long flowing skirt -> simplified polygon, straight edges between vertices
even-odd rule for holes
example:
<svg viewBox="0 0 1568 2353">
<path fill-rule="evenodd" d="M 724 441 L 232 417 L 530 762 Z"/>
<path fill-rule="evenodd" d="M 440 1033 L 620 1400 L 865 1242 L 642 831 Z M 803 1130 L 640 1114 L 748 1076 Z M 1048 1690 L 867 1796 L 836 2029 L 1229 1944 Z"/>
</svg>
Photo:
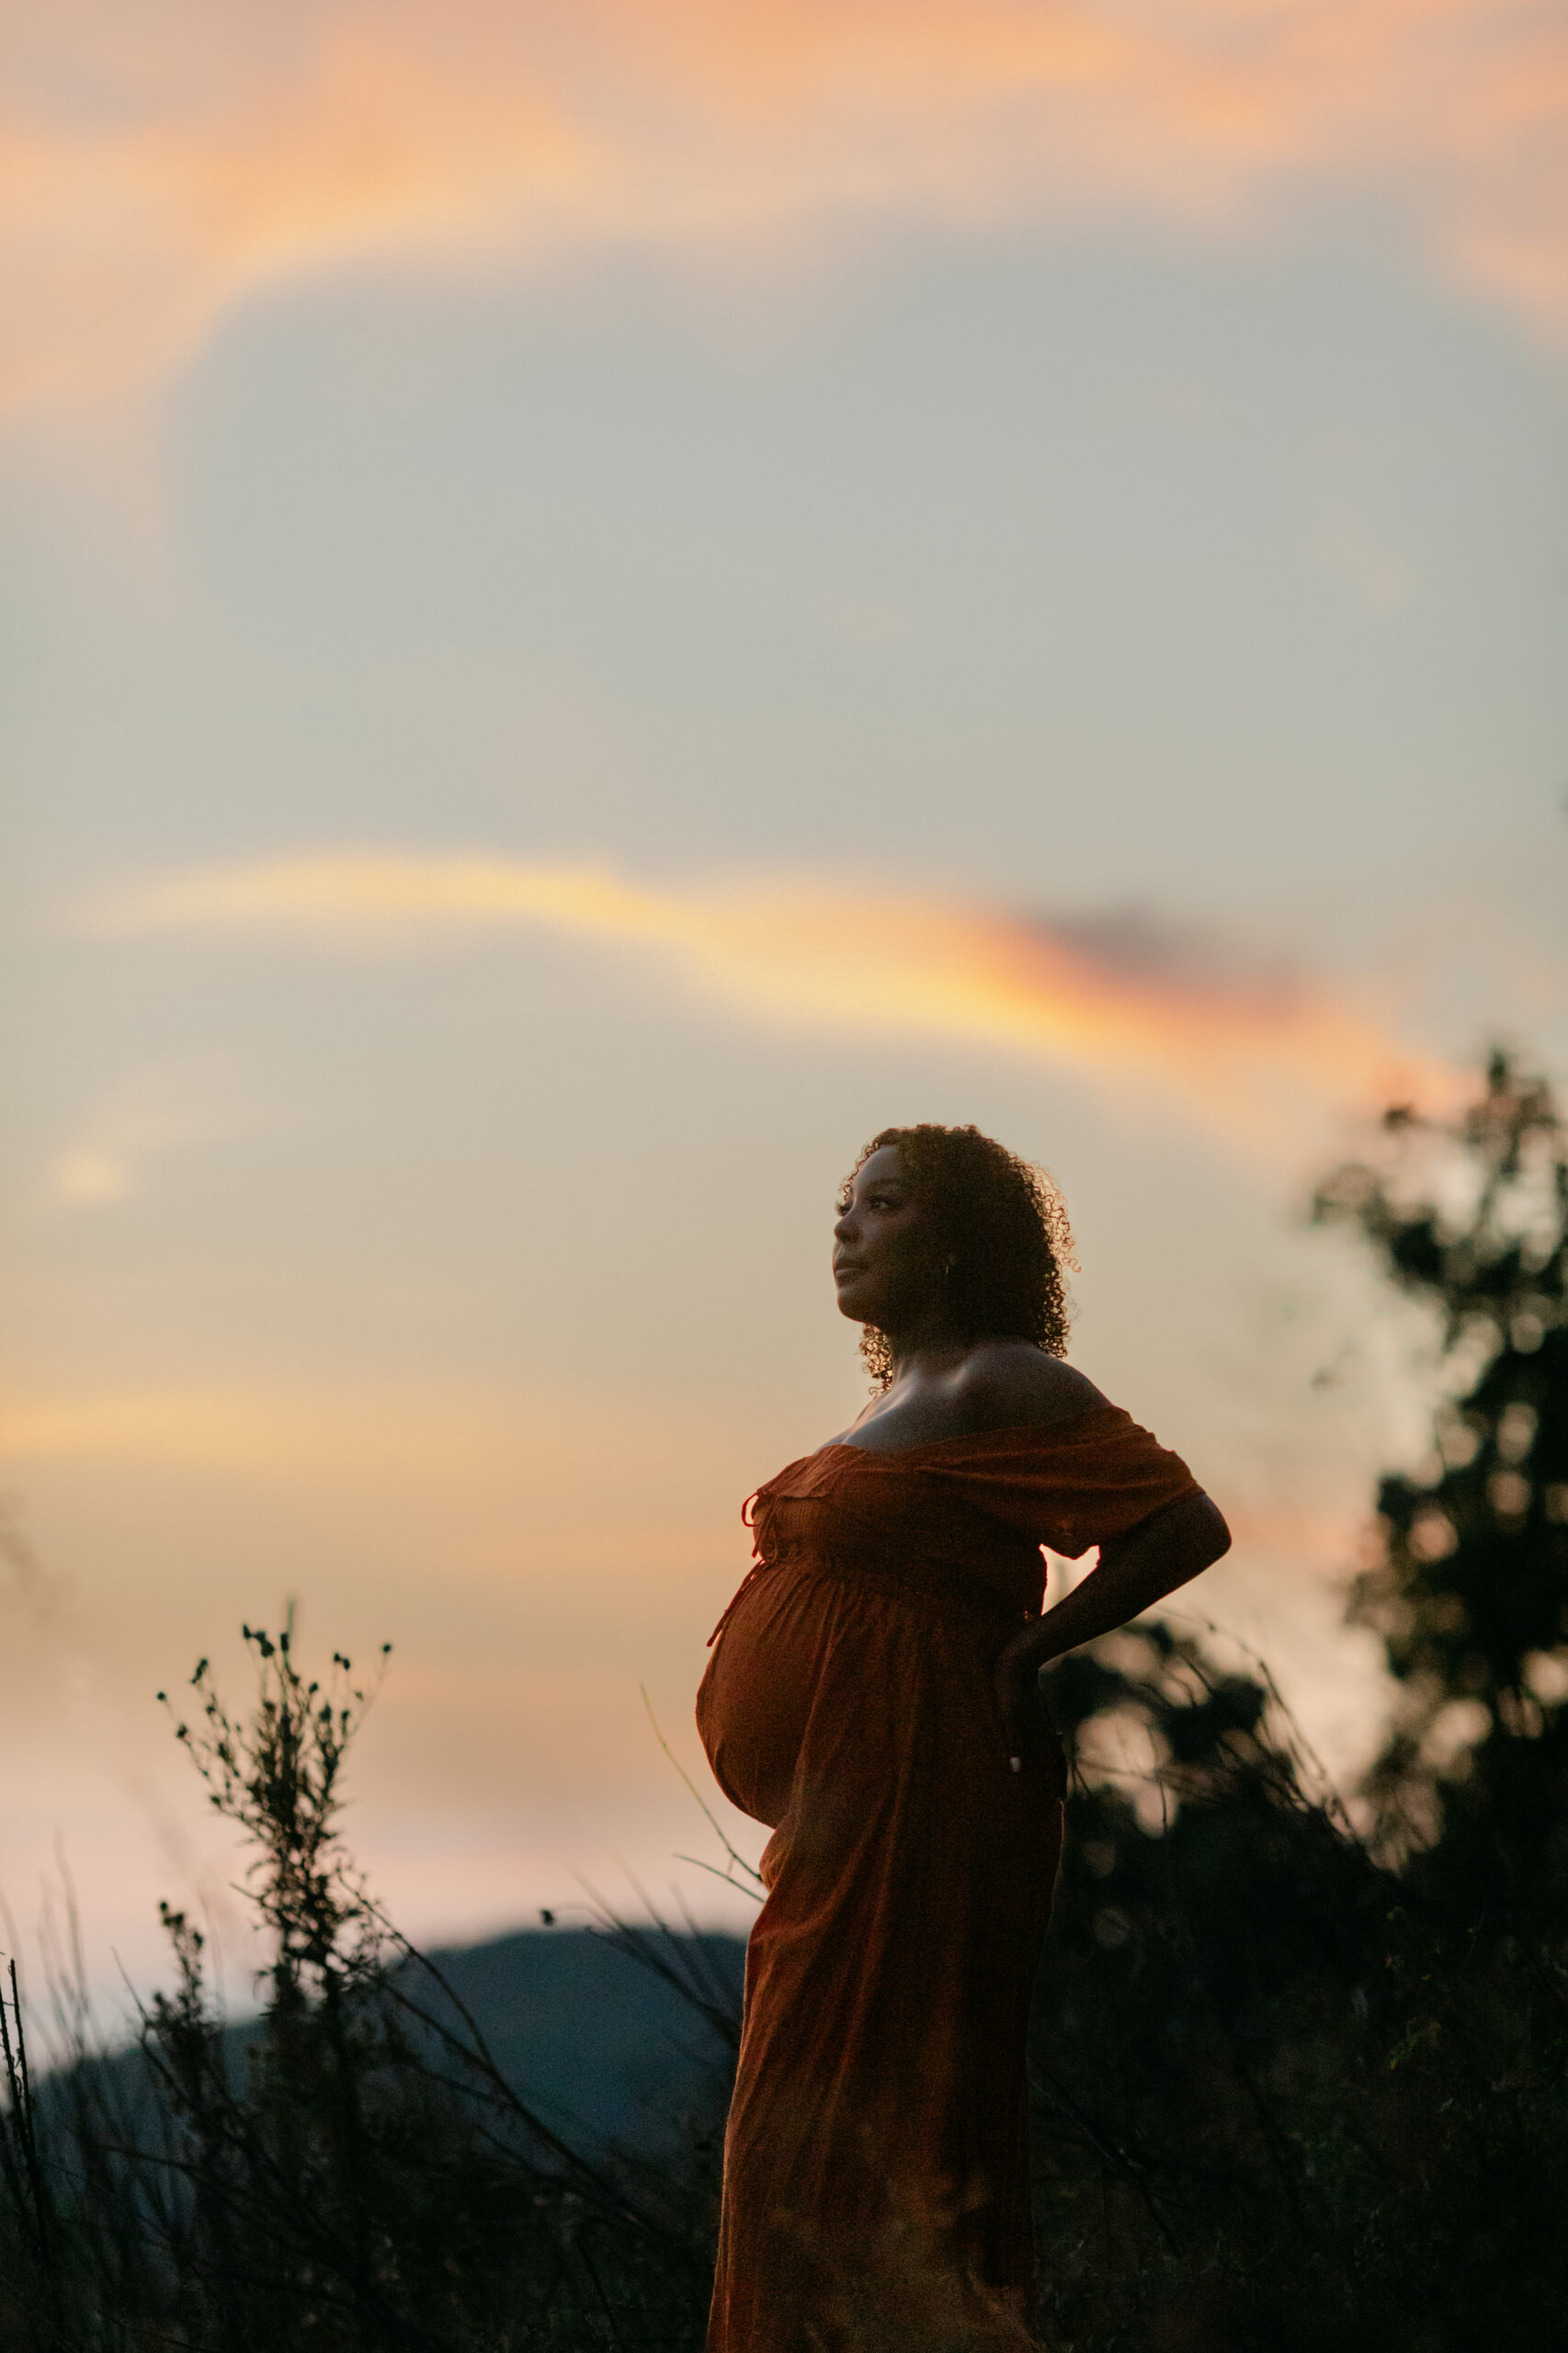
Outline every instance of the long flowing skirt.
<svg viewBox="0 0 1568 2353">
<path fill-rule="evenodd" d="M 733 1608 L 699 1697 L 699 1724 L 718 1779 L 734 1803 L 775 1830 L 761 1862 L 767 1895 L 748 1948 L 744 2037 L 726 2143 L 722 2222 L 708 2353 L 1001 2353 L 1028 2345 L 1035 2280 L 1028 2192 L 1025 2047 L 1029 2001 L 1062 1847 L 1060 1756 L 1010 1771 L 992 1678 L 993 1663 L 1019 1618 L 972 1579 L 923 1569 L 881 1578 L 784 1563 L 756 1571 Z"/>
</svg>

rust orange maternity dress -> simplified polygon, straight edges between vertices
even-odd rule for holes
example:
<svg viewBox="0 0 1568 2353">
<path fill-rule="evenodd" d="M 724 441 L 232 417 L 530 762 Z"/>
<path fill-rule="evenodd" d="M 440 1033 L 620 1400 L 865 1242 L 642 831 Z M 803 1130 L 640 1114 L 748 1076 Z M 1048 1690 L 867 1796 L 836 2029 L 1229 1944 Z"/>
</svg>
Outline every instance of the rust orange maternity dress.
<svg viewBox="0 0 1568 2353">
<path fill-rule="evenodd" d="M 1096 1405 L 1067 1421 L 952 1438 L 888 1456 L 837 1441 L 785 1468 L 755 1496 L 756 1564 L 726 1613 L 698 1699 L 699 1727 L 716 1776 L 731 1802 L 774 1830 L 760 1865 L 767 1893 L 748 1946 L 743 2041 L 726 2143 L 721 2245 L 709 2336 L 710 2353 L 996 2353 L 1028 2345 L 1034 2268 L 1028 2199 L 1025 2039 L 1029 1999 L 1061 1849 L 1062 1779 L 1059 1752 L 1011 1772 L 992 1676 L 996 1656 L 1043 1601 L 1042 1544 L 1071 1557 L 1126 1531 L 1195 1485 L 1184 1464 L 1113 1406 Z"/>
</svg>

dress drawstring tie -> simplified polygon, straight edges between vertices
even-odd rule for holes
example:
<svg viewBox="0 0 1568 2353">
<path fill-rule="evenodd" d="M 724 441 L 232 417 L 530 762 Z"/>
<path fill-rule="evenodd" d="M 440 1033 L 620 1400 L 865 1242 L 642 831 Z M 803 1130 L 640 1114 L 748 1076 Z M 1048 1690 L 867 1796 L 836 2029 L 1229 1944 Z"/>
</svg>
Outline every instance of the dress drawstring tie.
<svg viewBox="0 0 1568 2353">
<path fill-rule="evenodd" d="M 710 1649 L 724 1631 L 735 1611 L 764 1571 L 773 1564 L 763 1556 L 759 1541 L 754 1534 L 752 1564 L 708 1640 L 707 1647 Z M 756 1526 L 755 1507 L 763 1490 L 758 1489 L 746 1497 L 741 1508 L 742 1526 L 754 1532 Z"/>
</svg>

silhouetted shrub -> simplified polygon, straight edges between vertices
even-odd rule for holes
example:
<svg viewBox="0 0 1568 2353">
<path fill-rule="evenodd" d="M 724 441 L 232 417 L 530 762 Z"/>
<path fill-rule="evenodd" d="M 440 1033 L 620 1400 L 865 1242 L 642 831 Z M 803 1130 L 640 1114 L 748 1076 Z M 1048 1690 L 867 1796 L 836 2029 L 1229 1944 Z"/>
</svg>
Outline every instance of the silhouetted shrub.
<svg viewBox="0 0 1568 2353">
<path fill-rule="evenodd" d="M 194 1722 L 176 1725 L 218 1808 L 244 1830 L 253 1854 L 248 1891 L 270 1941 L 261 2018 L 241 2038 L 225 2031 L 204 1975 L 202 1937 L 185 1915 L 164 1906 L 177 1982 L 144 2013 L 137 2070 L 82 2049 L 45 2098 L 23 2074 L 22 2019 L 13 2004 L 6 2043 L 10 2091 L 4 2139 L 6 2350 L 159 2346 L 237 2353 L 397 2353 L 398 2347 L 686 2347 L 700 2333 L 718 2179 L 718 2119 L 695 2119 L 652 2158 L 578 2152 L 529 2107 L 499 2066 L 456 1988 L 390 1926 L 368 1893 L 336 1832 L 342 1765 L 368 1700 L 340 1656 L 324 1685 L 302 1678 L 290 1639 L 245 1630 L 260 1675 L 250 1716 L 231 1718 L 202 1661 L 194 1677 Z M 697 2002 L 713 1995 L 702 1958 L 677 1948 L 674 1967 Z M 656 1938 L 649 1958 L 673 1965 Z"/>
</svg>

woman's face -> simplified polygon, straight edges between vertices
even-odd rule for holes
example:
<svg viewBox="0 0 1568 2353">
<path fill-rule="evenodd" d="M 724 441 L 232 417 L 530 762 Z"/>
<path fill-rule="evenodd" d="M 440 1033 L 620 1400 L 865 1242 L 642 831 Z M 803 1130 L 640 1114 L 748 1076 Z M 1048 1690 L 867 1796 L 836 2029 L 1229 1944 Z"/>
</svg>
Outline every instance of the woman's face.
<svg viewBox="0 0 1568 2353">
<path fill-rule="evenodd" d="M 846 1317 L 884 1329 L 894 1328 L 927 1306 L 941 1288 L 942 1245 L 926 1200 L 904 1173 L 896 1146 L 885 1145 L 870 1154 L 855 1174 L 834 1230 L 833 1269 L 839 1310 Z"/>
</svg>

